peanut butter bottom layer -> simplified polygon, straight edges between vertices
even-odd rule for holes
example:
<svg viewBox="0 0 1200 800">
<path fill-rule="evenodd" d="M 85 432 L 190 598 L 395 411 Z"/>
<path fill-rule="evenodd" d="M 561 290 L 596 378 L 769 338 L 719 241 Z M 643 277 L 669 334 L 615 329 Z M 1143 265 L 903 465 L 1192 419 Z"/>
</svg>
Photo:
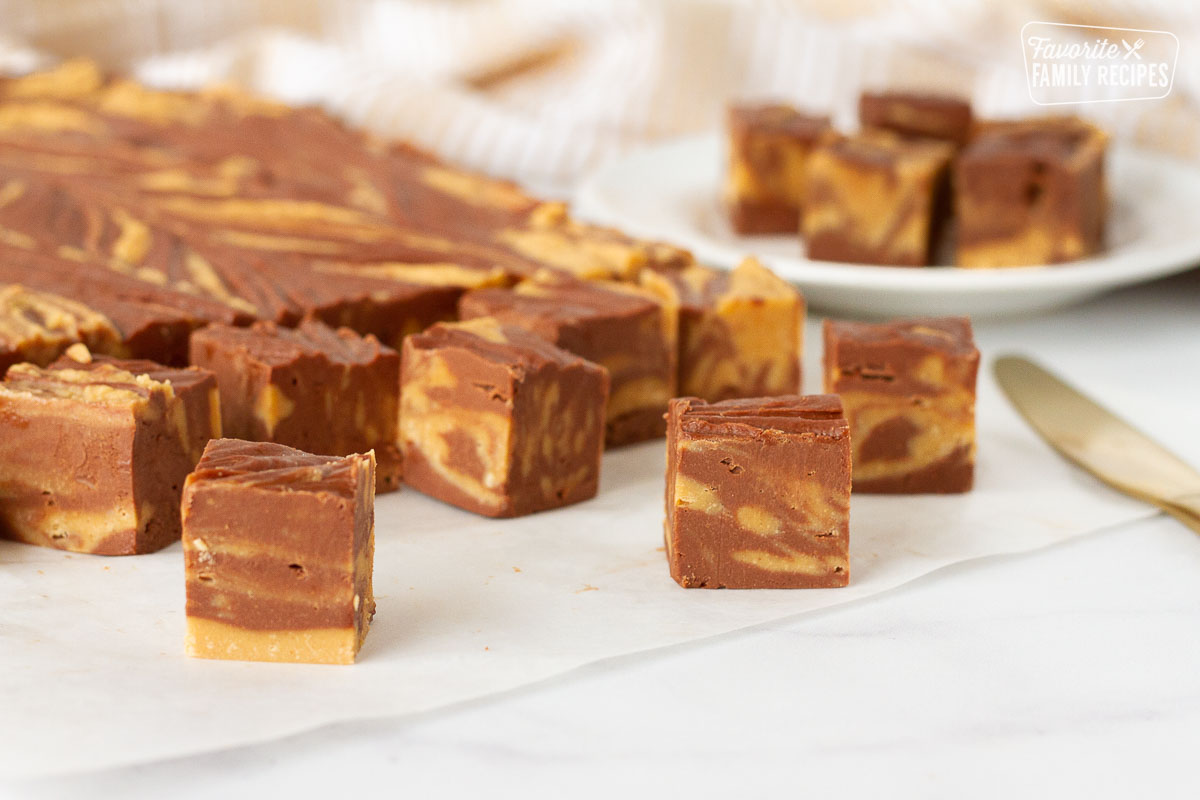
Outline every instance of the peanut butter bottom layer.
<svg viewBox="0 0 1200 800">
<path fill-rule="evenodd" d="M 297 630 L 251 630 L 203 618 L 189 617 L 187 621 L 186 652 L 192 657 L 214 659 L 330 664 L 353 664 L 367 632 L 368 624 L 365 620 L 360 634 L 352 627 Z"/>
</svg>

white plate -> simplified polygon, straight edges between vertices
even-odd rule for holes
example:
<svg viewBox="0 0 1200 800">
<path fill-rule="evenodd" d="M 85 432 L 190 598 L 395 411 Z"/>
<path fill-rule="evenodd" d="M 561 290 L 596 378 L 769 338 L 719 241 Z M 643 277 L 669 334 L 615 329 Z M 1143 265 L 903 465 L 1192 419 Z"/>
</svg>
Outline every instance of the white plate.
<svg viewBox="0 0 1200 800">
<path fill-rule="evenodd" d="M 729 269 L 750 253 L 802 288 L 811 305 L 824 311 L 869 316 L 917 314 L 966 314 L 979 317 L 1038 311 L 1070 304 L 1112 289 L 1185 270 L 1200 263 L 1200 168 L 1192 164 L 1114 144 L 1108 162 L 1110 189 L 1114 199 L 1106 251 L 1096 257 L 1063 265 L 981 270 L 951 268 L 902 268 L 817 261 L 805 258 L 799 236 L 741 237 L 731 231 L 719 203 L 723 145 L 716 135 L 667 142 L 635 152 L 591 175 L 579 188 L 575 209 L 581 217 L 690 248 L 701 261 Z"/>
</svg>

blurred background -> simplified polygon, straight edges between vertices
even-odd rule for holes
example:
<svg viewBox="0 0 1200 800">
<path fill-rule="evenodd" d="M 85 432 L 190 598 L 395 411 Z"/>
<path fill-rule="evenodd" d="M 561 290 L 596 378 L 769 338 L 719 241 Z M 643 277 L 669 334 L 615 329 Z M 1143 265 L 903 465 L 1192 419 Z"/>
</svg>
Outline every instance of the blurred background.
<svg viewBox="0 0 1200 800">
<path fill-rule="evenodd" d="M 519 180 L 540 191 L 566 194 L 581 175 L 605 160 L 644 142 L 717 127 L 723 107 L 733 97 L 777 97 L 850 123 L 860 88 L 947 89 L 970 97 L 982 117 L 1037 113 L 1029 100 L 1019 35 L 1022 24 L 1036 20 L 1169 30 L 1182 42 L 1174 88 L 1166 100 L 1088 105 L 1071 109 L 1095 118 L 1118 137 L 1188 158 L 1200 158 L 1200 71 L 1193 48 L 1200 32 L 1200 4 L 1175 0 L 1068 2 L 1064 0 L 908 0 L 570 0 L 0 0 L 0 71 L 23 72 L 82 54 L 154 85 L 187 87 L 216 82 L 232 83 L 288 102 L 315 103 L 384 135 L 409 139 L 461 164 Z"/>
</svg>

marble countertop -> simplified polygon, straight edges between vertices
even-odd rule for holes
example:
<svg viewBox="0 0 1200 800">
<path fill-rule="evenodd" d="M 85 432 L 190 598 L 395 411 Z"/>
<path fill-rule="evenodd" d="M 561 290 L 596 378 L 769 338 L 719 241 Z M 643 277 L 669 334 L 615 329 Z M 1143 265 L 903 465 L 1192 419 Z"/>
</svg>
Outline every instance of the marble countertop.
<svg viewBox="0 0 1200 800">
<path fill-rule="evenodd" d="M 0 797 L 103 797 L 339 796 L 358 791 L 436 796 L 516 791 L 533 796 L 668 792 L 706 797 L 783 790 L 791 794 L 890 797 L 1135 796 L 1200 797 L 1200 778 L 1193 766 L 1200 727 L 1200 536 L 1161 516 L 1103 530 L 1046 550 L 960 564 L 872 598 L 691 644 L 602 662 L 523 689 L 420 715 L 335 726 L 263 745 L 115 771 L 20 783 L 0 781 Z M 1004 350 L 1028 352 L 1197 465 L 1200 457 L 1200 270 L 1049 315 L 977 325 L 985 362 Z"/>
</svg>

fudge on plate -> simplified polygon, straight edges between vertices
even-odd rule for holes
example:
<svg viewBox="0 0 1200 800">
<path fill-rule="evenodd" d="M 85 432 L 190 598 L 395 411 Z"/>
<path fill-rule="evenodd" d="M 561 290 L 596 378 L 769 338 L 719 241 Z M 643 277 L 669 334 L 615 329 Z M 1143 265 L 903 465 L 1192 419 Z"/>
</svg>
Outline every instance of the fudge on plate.
<svg viewBox="0 0 1200 800">
<path fill-rule="evenodd" d="M 669 414 L 665 539 L 671 576 L 682 586 L 705 588 L 814 588 L 846 586 L 849 578 L 849 511 L 851 480 L 850 434 L 838 397 L 820 395 L 740 399 L 711 404 L 695 398 L 673 399 Z"/>
<path fill-rule="evenodd" d="M 953 152 L 951 144 L 929 140 L 913 140 L 883 132 L 869 132 L 842 138 L 817 148 L 810 157 L 808 172 L 808 206 L 801 225 L 809 259 L 900 266 L 922 266 L 931 264 L 939 234 L 949 211 L 948 170 Z"/>
<path fill-rule="evenodd" d="M 725 187 L 725 202 L 732 227 L 740 234 L 796 233 L 806 202 L 806 173 L 810 154 L 814 147 L 834 135 L 828 117 L 807 115 L 785 104 L 734 104 L 727 111 L 728 157 Z"/>
<path fill-rule="evenodd" d="M 213 402 L 214 376 L 200 370 L 171 369 L 144 362 L 95 361 L 83 364 L 57 363 L 49 369 L 21 363 L 10 368 L 0 386 L 0 536 L 34 544 L 85 553 L 121 555 L 155 552 L 180 538 L 179 502 L 184 482 L 209 437 L 221 435 L 219 417 Z"/>
<path fill-rule="evenodd" d="M 906 137 L 935 139 L 960 147 L 966 144 L 972 134 L 973 118 L 970 102 L 951 95 L 901 91 L 863 92 L 859 100 L 859 117 L 862 127 L 886 130 Z"/>
<path fill-rule="evenodd" d="M 987 124 L 959 156 L 954 167 L 955 215 L 958 220 L 956 262 L 960 267 L 987 268 L 1051 264 L 1079 259 L 1095 254 L 1103 247 L 1108 207 L 1104 165 L 1108 136 L 1090 123 L 1072 117 L 1050 119 Z"/>
<path fill-rule="evenodd" d="M 401 430 L 406 482 L 424 493 L 484 516 L 511 517 L 580 502 L 596 495 L 604 440 L 604 421 L 609 382 L 606 370 L 552 345 L 524 329 L 501 325 L 495 318 L 482 317 L 463 322 L 439 324 L 406 340 L 403 352 Z"/>
<path fill-rule="evenodd" d="M 679 307 L 678 394 L 714 402 L 730 398 L 795 394 L 800 390 L 805 302 L 801 292 L 750 257 L 730 272 L 693 264 L 681 268 L 643 271 L 641 284 Z"/>
<path fill-rule="evenodd" d="M 187 654 L 201 658 L 341 664 L 353 663 L 364 640 L 375 609 L 372 582 L 374 547 L 374 458 L 372 453 L 336 457 L 310 454 L 278 444 L 225 439 L 211 441 L 195 471 L 187 477 L 183 498 L 183 541 L 186 580 Z"/>
<path fill-rule="evenodd" d="M 561 348 L 608 369 L 611 383 L 606 420 L 606 443 L 612 447 L 662 436 L 666 427 L 663 418 L 669 399 L 677 394 L 677 374 L 678 308 L 674 303 L 643 288 L 624 284 L 546 278 L 522 282 L 512 289 L 484 289 L 465 293 L 459 305 L 460 318 L 495 317 L 502 325 L 524 328 Z"/>
<path fill-rule="evenodd" d="M 980 356 L 973 340 L 971 324 L 965 316 L 902 320 L 880 324 L 826 320 L 824 324 L 824 389 L 841 397 L 852 432 L 854 492 L 858 493 L 960 493 L 972 489 L 976 449 L 975 426 L 976 379 Z"/>
<path fill-rule="evenodd" d="M 275 442 L 322 455 L 344 455 L 375 450 L 379 465 L 376 475 L 380 493 L 399 488 L 402 469 L 397 441 L 400 355 L 371 336 L 362 337 L 345 328 L 335 330 L 319 322 L 308 319 L 293 329 L 262 321 L 248 328 L 214 325 L 195 333 L 190 340 L 191 362 L 217 374 L 225 433 L 231 438 Z"/>
</svg>

